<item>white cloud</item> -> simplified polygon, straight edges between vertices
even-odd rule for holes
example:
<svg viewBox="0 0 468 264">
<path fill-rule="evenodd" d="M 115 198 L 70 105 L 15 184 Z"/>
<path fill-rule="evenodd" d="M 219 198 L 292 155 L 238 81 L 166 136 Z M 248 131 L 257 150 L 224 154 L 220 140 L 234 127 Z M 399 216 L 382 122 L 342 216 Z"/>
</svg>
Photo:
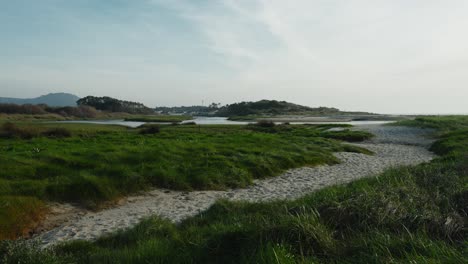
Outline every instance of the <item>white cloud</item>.
<svg viewBox="0 0 468 264">
<path fill-rule="evenodd" d="M 44 75 L 61 80 L 60 84 L 66 83 L 66 78 L 56 77 L 62 74 L 70 78 L 88 76 L 81 86 L 114 86 L 124 90 L 126 85 L 134 84 L 140 92 L 149 94 L 144 98 L 148 104 L 154 94 L 154 104 L 185 104 L 196 103 L 202 99 L 229 103 L 234 101 L 267 98 L 283 99 L 310 105 L 326 105 L 352 110 L 366 110 L 378 112 L 468 112 L 462 98 L 468 97 L 468 35 L 465 30 L 468 26 L 468 1 L 464 0 L 287 0 L 147 0 L 156 10 L 139 10 L 132 18 L 133 24 L 100 24 L 102 45 L 97 48 L 90 44 L 89 51 L 96 51 L 101 56 L 95 61 L 90 58 L 91 72 L 78 68 Z M 190 24 L 197 37 L 167 38 L 173 35 L 182 36 L 188 32 L 172 30 L 172 24 L 182 21 Z M 171 11 L 164 20 L 157 17 L 161 6 Z M 21 77 L 21 70 L 10 69 L 11 76 Z M 40 80 L 40 64 L 31 76 Z M 94 32 L 78 32 L 91 40 Z M 108 50 L 98 50 L 108 42 L 113 42 Z M 161 93 L 167 87 L 178 94 Z M 203 46 L 203 49 L 187 49 L 195 45 Z M 198 66 L 208 70 L 196 72 Z M 88 29 L 97 29 L 91 22 Z M 213 60 L 220 61 L 220 65 L 213 64 Z M 153 44 L 160 44 L 156 49 Z M 111 75 L 115 80 L 108 80 Z"/>
</svg>

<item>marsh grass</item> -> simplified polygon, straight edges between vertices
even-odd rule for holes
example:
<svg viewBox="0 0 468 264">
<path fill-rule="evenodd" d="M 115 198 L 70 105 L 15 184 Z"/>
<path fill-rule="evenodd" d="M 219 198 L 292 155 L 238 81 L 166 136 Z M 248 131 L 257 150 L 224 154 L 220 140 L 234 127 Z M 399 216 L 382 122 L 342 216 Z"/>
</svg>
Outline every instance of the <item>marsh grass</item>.
<svg viewBox="0 0 468 264">
<path fill-rule="evenodd" d="M 467 184 L 468 174 L 466 140 L 467 135 L 460 132 L 448 132 L 432 147 L 442 156 L 429 163 L 416 166 L 390 169 L 377 177 L 358 180 L 348 184 L 326 188 L 294 201 L 280 201 L 265 203 L 254 203 L 219 201 L 208 210 L 177 225 L 156 217 L 146 219 L 134 228 L 104 237 L 95 242 L 78 241 L 60 245 L 50 251 L 39 251 L 30 247 L 18 246 L 14 243 L 4 243 L 0 248 L 0 252 L 5 252 L 4 263 L 16 263 L 20 257 L 27 260 L 42 253 L 41 258 L 51 259 L 57 263 L 257 263 L 468 263 L 466 223 L 468 198 Z M 303 135 L 304 131 L 294 131 L 289 133 Z"/>
<path fill-rule="evenodd" d="M 58 246 L 50 253 L 51 257 L 81 263 L 410 263 L 466 263 L 466 229 L 463 222 L 465 204 L 456 203 L 454 197 L 466 191 L 466 173 L 438 159 L 435 163 L 412 167 L 404 167 L 390 170 L 376 178 L 361 179 L 350 184 L 326 188 L 298 200 L 287 202 L 252 203 L 219 201 L 207 211 L 176 225 L 168 221 L 155 217 L 147 219 L 134 228 L 104 237 L 95 242 L 73 242 Z M 21 254 L 30 254 L 24 248 Z"/>
<path fill-rule="evenodd" d="M 43 202 L 34 197 L 16 196 L 0 196 L 0 240 L 11 239 L 22 236 L 26 236 L 44 216 L 47 211 Z"/>
<path fill-rule="evenodd" d="M 298 126 L 278 127 L 276 133 L 269 133 L 254 131 L 242 126 L 163 126 L 147 125 L 139 129 L 129 129 L 107 126 L 62 125 L 55 127 L 51 125 L 26 123 L 6 125 L 12 126 L 14 131 L 37 131 L 36 135 L 28 139 L 13 137 L 0 139 L 0 196 L 32 196 L 44 200 L 76 202 L 89 207 L 96 207 L 102 202 L 154 186 L 181 190 L 204 189 L 221 189 L 247 186 L 255 179 L 274 176 L 289 168 L 338 163 L 337 159 L 331 154 L 336 151 L 367 152 L 363 149 L 349 146 L 320 136 L 321 128 L 310 126 Z"/>
<path fill-rule="evenodd" d="M 142 116 L 136 116 L 128 117 L 123 120 L 127 121 L 150 122 L 180 122 L 193 119 L 191 116 L 179 115 L 146 115 Z"/>
<path fill-rule="evenodd" d="M 0 138 L 8 138 L 31 139 L 35 137 L 39 137 L 41 136 L 53 138 L 58 138 L 71 137 L 71 132 L 67 129 L 63 127 L 46 128 L 42 128 L 35 126 L 19 126 L 15 124 L 10 122 L 5 122 L 7 123 L 2 124 L 0 128 Z"/>
<path fill-rule="evenodd" d="M 139 133 L 144 135 L 148 135 L 156 134 L 160 132 L 160 126 L 156 124 L 145 124 L 145 125 L 138 127 L 140 128 Z"/>
<path fill-rule="evenodd" d="M 454 115 L 452 116 L 430 116 L 418 117 L 412 120 L 404 120 L 391 124 L 394 125 L 413 126 L 417 127 L 438 129 L 439 133 L 443 133 L 454 130 L 459 129 L 468 129 L 468 116 L 460 116 Z"/>
</svg>

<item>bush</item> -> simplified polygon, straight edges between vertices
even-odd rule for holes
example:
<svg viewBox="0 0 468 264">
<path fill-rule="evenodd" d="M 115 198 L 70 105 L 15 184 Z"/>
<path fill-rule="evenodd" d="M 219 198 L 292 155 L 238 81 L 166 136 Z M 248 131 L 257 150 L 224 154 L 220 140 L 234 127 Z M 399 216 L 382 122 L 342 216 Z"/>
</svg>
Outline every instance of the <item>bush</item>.
<svg viewBox="0 0 468 264">
<path fill-rule="evenodd" d="M 11 104 L 0 104 L 0 113 L 11 114 L 47 114 L 47 113 L 42 105 L 35 105 L 27 104 L 23 105 Z"/>
<path fill-rule="evenodd" d="M 41 133 L 43 136 L 50 137 L 60 138 L 71 137 L 72 134 L 71 133 L 68 129 L 64 128 L 52 128 Z"/>
<path fill-rule="evenodd" d="M 21 128 L 14 124 L 10 122 L 8 122 L 4 124 L 3 125 L 0 132 L 0 136 L 2 137 L 11 138 L 16 138 L 14 137 L 25 139 L 30 139 L 37 136 L 39 132 L 35 129 L 30 127 L 25 128 Z"/>
<path fill-rule="evenodd" d="M 276 124 L 274 122 L 266 120 L 260 120 L 258 121 L 257 121 L 255 125 L 260 127 L 269 128 L 274 127 Z"/>
<path fill-rule="evenodd" d="M 248 129 L 256 132 L 269 133 L 277 133 L 284 130 L 288 126 L 280 125 L 276 125 L 274 122 L 265 120 L 260 120 L 255 123 L 251 123 L 247 125 L 247 127 Z"/>
<path fill-rule="evenodd" d="M 149 124 L 151 125 L 146 125 L 142 126 L 139 132 L 139 133 L 144 135 L 149 134 L 156 134 L 160 132 L 160 126 L 155 124 Z"/>
<path fill-rule="evenodd" d="M 373 136 L 372 134 L 364 131 L 355 131 L 347 129 L 346 130 L 340 131 L 327 131 L 322 133 L 321 136 L 328 138 L 345 141 L 352 142 L 360 142 L 372 138 Z"/>
<path fill-rule="evenodd" d="M 182 125 L 197 125 L 196 122 L 191 121 L 189 122 L 182 123 Z"/>
<path fill-rule="evenodd" d="M 89 118 L 93 118 L 97 116 L 98 112 L 94 107 L 84 105 L 76 107 L 66 106 L 68 107 L 50 107 L 46 105 L 35 105 L 27 104 L 23 105 L 11 104 L 0 104 L 0 113 L 9 114 L 39 115 L 56 114 L 66 117 Z"/>
<path fill-rule="evenodd" d="M 9 239 L 13 239 L 19 237 L 28 235 L 29 233 L 43 217 L 46 211 L 45 204 L 41 201 L 34 197 L 16 196 L 0 196 L 0 240 Z"/>
<path fill-rule="evenodd" d="M 94 118 L 97 116 L 98 112 L 94 107 L 82 105 L 83 106 L 73 107 L 46 107 L 45 109 L 47 112 L 54 113 L 58 114 L 65 117 L 89 118 Z"/>
</svg>

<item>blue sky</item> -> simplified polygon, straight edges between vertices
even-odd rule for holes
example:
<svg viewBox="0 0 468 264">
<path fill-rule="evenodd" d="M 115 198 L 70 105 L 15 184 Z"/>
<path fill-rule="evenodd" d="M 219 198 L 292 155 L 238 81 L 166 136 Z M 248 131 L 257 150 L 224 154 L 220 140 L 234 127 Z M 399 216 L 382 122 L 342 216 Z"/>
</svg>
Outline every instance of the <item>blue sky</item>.
<svg viewBox="0 0 468 264">
<path fill-rule="evenodd" d="M 65 0 L 0 0 L 0 96 L 19 97 L 33 97 L 50 92 L 63 91 L 83 96 L 90 95 L 107 95 L 129 100 L 141 101 L 150 106 L 163 105 L 189 105 L 212 101 L 226 103 L 244 100 L 273 99 L 286 100 L 311 106 L 332 106 L 347 110 L 359 110 L 390 113 L 468 113 L 468 81 L 468 0 L 413 0 L 321 0 L 137 0 L 133 1 L 115 0 L 100 1 L 84 0 L 69 1 Z"/>
</svg>

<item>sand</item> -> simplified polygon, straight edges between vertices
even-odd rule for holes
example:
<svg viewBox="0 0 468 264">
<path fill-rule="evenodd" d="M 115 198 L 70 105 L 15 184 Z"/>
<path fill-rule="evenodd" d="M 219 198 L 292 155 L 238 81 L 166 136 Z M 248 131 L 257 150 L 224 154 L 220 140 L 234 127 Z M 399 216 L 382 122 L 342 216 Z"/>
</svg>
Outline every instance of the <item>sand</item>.
<svg viewBox="0 0 468 264">
<path fill-rule="evenodd" d="M 426 136 L 432 131 L 417 128 L 376 125 L 361 125 L 353 129 L 369 131 L 377 136 L 373 139 L 356 145 L 372 150 L 376 155 L 367 155 L 355 153 L 334 153 L 341 160 L 340 164 L 328 166 L 307 167 L 289 170 L 279 176 L 261 180 L 256 180 L 252 186 L 244 189 L 236 189 L 224 191 L 203 191 L 185 192 L 156 189 L 143 194 L 123 199 L 119 205 L 98 212 L 84 211 L 67 204 L 55 205 L 56 211 L 68 214 L 68 218 L 51 230 L 40 234 L 34 237 L 32 241 L 37 241 L 45 247 L 61 242 L 80 239 L 85 240 L 94 240 L 100 236 L 114 232 L 120 229 L 126 229 L 134 226 L 144 218 L 157 215 L 177 223 L 202 211 L 206 210 L 218 199 L 226 199 L 236 201 L 247 201 L 254 202 L 289 199 L 294 199 L 324 187 L 346 183 L 361 178 L 375 175 L 391 167 L 406 165 L 413 165 L 432 160 L 435 156 L 426 149 L 434 141 Z"/>
</svg>

